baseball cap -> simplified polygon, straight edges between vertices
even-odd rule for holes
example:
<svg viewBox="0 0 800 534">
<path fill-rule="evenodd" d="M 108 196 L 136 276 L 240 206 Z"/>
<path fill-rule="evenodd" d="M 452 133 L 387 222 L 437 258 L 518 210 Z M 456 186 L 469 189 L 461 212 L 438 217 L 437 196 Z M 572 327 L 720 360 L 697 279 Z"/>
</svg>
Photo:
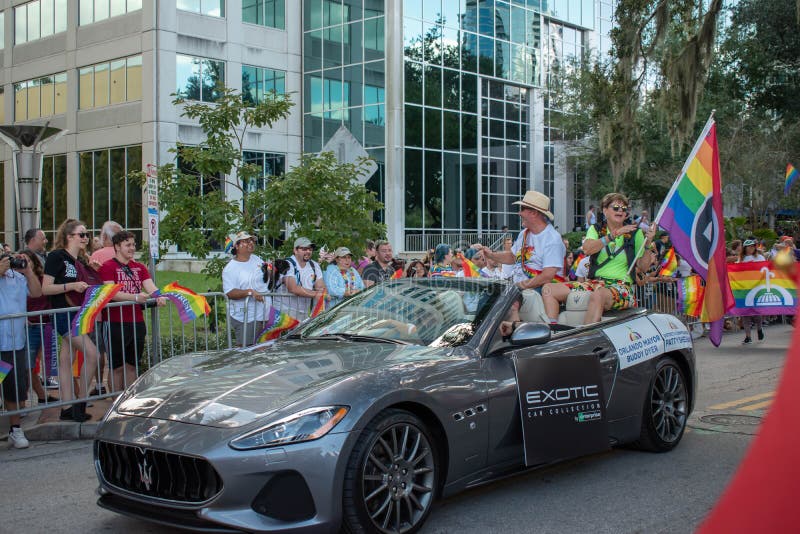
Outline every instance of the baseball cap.
<svg viewBox="0 0 800 534">
<path fill-rule="evenodd" d="M 311 241 L 311 240 L 306 237 L 298 237 L 294 242 L 294 248 L 305 247 L 309 247 L 313 248 L 315 246 L 314 245 Z"/>
<path fill-rule="evenodd" d="M 352 254 L 348 247 L 340 247 L 335 250 L 334 255 L 337 258 L 347 256 L 352 256 Z"/>
<path fill-rule="evenodd" d="M 750 246 L 754 246 L 757 244 L 755 240 L 753 239 L 748 239 L 744 241 L 743 246 L 744 247 Z"/>
<path fill-rule="evenodd" d="M 793 239 L 791 236 L 785 235 L 780 238 L 780 242 L 793 241 Z"/>
<path fill-rule="evenodd" d="M 251 235 L 247 232 L 245 231 L 241 231 L 237 233 L 236 233 L 233 238 L 232 240 L 234 248 L 238 243 L 238 242 L 249 239 L 253 238 L 255 237 Z"/>
</svg>

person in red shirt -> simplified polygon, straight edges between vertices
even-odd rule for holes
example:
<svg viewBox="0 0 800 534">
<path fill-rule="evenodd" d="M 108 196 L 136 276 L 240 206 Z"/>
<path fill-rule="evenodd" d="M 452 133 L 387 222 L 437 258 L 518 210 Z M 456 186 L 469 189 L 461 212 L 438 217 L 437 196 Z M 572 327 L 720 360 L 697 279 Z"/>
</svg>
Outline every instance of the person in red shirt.
<svg viewBox="0 0 800 534">
<path fill-rule="evenodd" d="M 107 319 L 109 326 L 109 356 L 113 373 L 111 389 L 117 391 L 130 385 L 136 377 L 138 358 L 143 354 L 146 329 L 141 305 L 126 305 L 119 307 L 113 307 L 107 310 Z M 114 297 L 113 301 L 124 301 L 144 304 L 150 296 L 157 288 L 153 282 L 145 265 L 135 261 L 136 245 L 134 233 L 122 231 L 115 234 L 112 240 L 115 256 L 103 264 L 98 271 L 104 281 L 122 284 L 122 289 Z M 168 300 L 162 297 L 156 300 L 158 306 L 164 306 Z"/>
</svg>

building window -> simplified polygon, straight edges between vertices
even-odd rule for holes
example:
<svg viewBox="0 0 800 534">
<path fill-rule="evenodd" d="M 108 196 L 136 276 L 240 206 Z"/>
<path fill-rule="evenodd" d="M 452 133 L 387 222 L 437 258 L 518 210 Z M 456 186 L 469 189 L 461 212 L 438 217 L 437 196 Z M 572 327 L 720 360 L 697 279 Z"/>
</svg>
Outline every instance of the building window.
<svg viewBox="0 0 800 534">
<path fill-rule="evenodd" d="M 280 29 L 285 29 L 285 0 L 242 0 L 242 21 L 248 23 Z"/>
<path fill-rule="evenodd" d="M 225 1 L 223 0 L 177 0 L 177 7 L 179 10 L 188 11 L 204 15 L 216 17 L 224 17 L 225 15 L 224 9 Z"/>
<path fill-rule="evenodd" d="M 79 9 L 79 25 L 86 25 L 101 21 L 110 18 L 119 16 L 133 11 L 140 10 L 142 6 L 142 0 L 80 0 Z"/>
<path fill-rule="evenodd" d="M 42 176 L 41 213 L 41 227 L 52 244 L 55 233 L 60 224 L 67 218 L 67 171 L 66 154 L 47 156 L 43 157 Z"/>
<path fill-rule="evenodd" d="M 286 75 L 285 71 L 276 70 L 244 65 L 242 67 L 242 94 L 245 101 L 255 105 L 263 102 L 266 95 L 272 90 L 279 95 L 285 94 L 285 81 Z"/>
<path fill-rule="evenodd" d="M 141 100 L 142 91 L 141 82 L 142 56 L 138 55 L 80 68 L 79 73 L 79 109 L 88 109 L 137 100 Z"/>
<path fill-rule="evenodd" d="M 180 145 L 177 160 L 177 170 L 186 175 L 197 177 L 197 186 L 195 190 L 195 196 L 202 198 L 211 195 L 220 201 L 224 200 L 223 181 L 223 177 L 221 173 L 217 173 L 209 175 L 203 174 L 197 171 L 194 167 L 192 163 L 186 161 L 181 157 L 180 152 L 181 147 Z M 186 223 L 192 227 L 201 229 L 209 237 L 211 230 L 208 226 L 203 212 L 199 211 L 196 216 Z M 219 250 L 222 248 L 221 244 L 211 241 L 212 249 Z"/>
<path fill-rule="evenodd" d="M 135 233 L 137 241 L 141 242 L 142 218 L 142 188 L 137 182 L 128 180 L 127 175 L 132 172 L 141 170 L 142 151 L 140 145 L 83 152 L 79 153 L 79 185 L 78 190 L 79 216 L 93 232 L 98 232 L 104 222 L 110 219 L 119 222 L 124 228 Z"/>
<path fill-rule="evenodd" d="M 4 12 L 0 12 L 0 49 L 4 49 L 5 37 L 4 30 L 5 26 L 4 19 Z"/>
<path fill-rule="evenodd" d="M 66 113 L 67 76 L 65 72 L 57 74 L 20 82 L 14 84 L 15 102 L 15 121 L 31 120 Z"/>
<path fill-rule="evenodd" d="M 280 176 L 284 174 L 286 163 L 286 158 L 285 154 L 270 153 L 253 151 L 244 151 L 243 156 L 244 163 L 258 166 L 261 170 L 260 177 L 253 182 L 244 185 L 245 190 L 249 192 L 265 189 L 268 180 L 270 176 Z"/>
<path fill-rule="evenodd" d="M 14 7 L 15 43 L 17 45 L 47 37 L 62 32 L 66 31 L 67 13 L 67 0 L 37 0 Z"/>
<path fill-rule="evenodd" d="M 187 99 L 208 102 L 215 102 L 220 96 L 218 84 L 224 85 L 225 79 L 224 73 L 225 69 L 225 62 L 209 59 L 180 55 L 176 56 L 176 71 L 177 93 Z"/>
</svg>

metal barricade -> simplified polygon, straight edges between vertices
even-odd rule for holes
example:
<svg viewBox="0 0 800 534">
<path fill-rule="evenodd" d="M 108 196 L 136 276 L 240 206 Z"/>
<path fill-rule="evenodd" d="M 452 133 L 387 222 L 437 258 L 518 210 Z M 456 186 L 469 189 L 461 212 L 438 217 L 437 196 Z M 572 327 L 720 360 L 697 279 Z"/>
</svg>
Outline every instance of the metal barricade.
<svg viewBox="0 0 800 534">
<path fill-rule="evenodd" d="M 204 293 L 212 311 L 208 316 L 202 316 L 186 324 L 182 323 L 174 306 L 155 307 L 156 300 L 149 301 L 143 322 L 127 322 L 120 326 L 122 319 L 130 319 L 132 309 L 143 305 L 130 302 L 112 302 L 106 306 L 101 318 L 95 322 L 93 331 L 88 337 L 73 343 L 71 331 L 63 340 L 54 329 L 55 315 L 69 313 L 72 318 L 81 308 L 75 307 L 0 316 L 0 328 L 12 336 L 24 336 L 25 342 L 23 365 L 16 365 L 9 372 L 15 382 L 19 378 L 28 380 L 28 400 L 20 403 L 18 397 L 4 399 L 0 415 L 22 414 L 46 408 L 66 408 L 75 403 L 115 396 L 146 370 L 166 358 L 195 351 L 218 350 L 233 347 L 229 320 L 219 321 L 221 317 L 226 317 L 227 299 L 223 293 Z M 88 339 L 100 354 L 93 369 L 86 369 L 84 352 L 92 351 Z M 218 328 L 220 322 L 224 322 L 224 331 Z M 15 405 L 13 410 L 8 407 L 9 400 Z M 94 381 L 94 389 L 89 391 Z"/>
</svg>

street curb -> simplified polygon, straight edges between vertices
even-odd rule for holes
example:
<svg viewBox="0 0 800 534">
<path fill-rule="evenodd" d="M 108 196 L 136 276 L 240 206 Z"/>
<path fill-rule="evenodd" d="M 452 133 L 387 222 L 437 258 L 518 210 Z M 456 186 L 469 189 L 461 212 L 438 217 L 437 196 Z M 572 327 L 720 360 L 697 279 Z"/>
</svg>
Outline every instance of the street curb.
<svg viewBox="0 0 800 534">
<path fill-rule="evenodd" d="M 24 429 L 26 437 L 30 440 L 37 441 L 57 441 L 87 439 L 93 439 L 100 424 L 99 422 L 76 423 L 77 422 L 47 422 L 38 424 L 32 427 Z"/>
</svg>

